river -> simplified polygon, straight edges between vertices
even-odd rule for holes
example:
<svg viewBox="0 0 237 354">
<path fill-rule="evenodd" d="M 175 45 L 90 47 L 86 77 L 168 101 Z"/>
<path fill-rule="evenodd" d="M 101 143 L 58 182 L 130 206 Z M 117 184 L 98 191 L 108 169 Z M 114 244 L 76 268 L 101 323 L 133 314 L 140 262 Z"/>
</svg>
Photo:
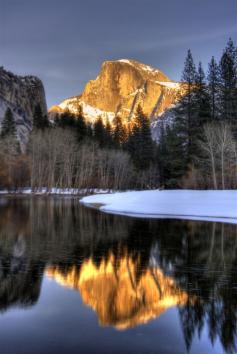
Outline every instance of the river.
<svg viewBox="0 0 237 354">
<path fill-rule="evenodd" d="M 237 314 L 237 226 L 229 224 L 191 221 L 142 219 L 110 215 L 81 206 L 77 197 L 0 197 L 0 354 L 95 353 L 109 354 L 136 353 L 182 354 L 188 352 L 192 354 L 232 353 L 236 352 Z"/>
</svg>

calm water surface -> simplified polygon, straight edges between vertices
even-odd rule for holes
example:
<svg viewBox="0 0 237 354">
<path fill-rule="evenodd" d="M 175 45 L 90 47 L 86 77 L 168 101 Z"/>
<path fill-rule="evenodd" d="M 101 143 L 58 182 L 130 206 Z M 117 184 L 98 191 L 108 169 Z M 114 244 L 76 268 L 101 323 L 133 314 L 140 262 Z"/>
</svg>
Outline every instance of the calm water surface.
<svg viewBox="0 0 237 354">
<path fill-rule="evenodd" d="M 219 223 L 161 220 L 145 220 L 104 214 L 80 206 L 77 198 L 38 198 L 0 198 L 0 353 L 4 354 L 91 353 L 113 354 L 130 353 L 190 354 L 237 353 L 237 226 Z"/>
</svg>

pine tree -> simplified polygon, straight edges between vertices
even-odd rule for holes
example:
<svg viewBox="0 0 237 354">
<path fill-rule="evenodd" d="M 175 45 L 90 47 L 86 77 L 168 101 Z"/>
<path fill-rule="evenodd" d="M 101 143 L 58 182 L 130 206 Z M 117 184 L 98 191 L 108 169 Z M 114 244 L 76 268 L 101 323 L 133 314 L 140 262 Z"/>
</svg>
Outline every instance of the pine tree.
<svg viewBox="0 0 237 354">
<path fill-rule="evenodd" d="M 141 120 L 141 157 L 140 155 L 142 169 L 147 169 L 150 165 L 153 159 L 154 155 L 154 144 L 152 138 L 151 132 L 149 119 L 143 113 L 140 118 Z"/>
<path fill-rule="evenodd" d="M 177 134 L 177 133 L 173 127 L 167 127 L 164 133 L 163 138 L 161 142 L 162 145 L 159 144 L 159 151 L 160 155 L 158 160 L 161 161 L 162 171 L 162 177 L 161 181 L 163 185 L 167 188 L 175 188 L 180 187 L 179 183 L 182 176 L 186 173 L 187 169 L 187 162 L 185 158 L 184 146 L 181 138 Z"/>
<path fill-rule="evenodd" d="M 157 157 L 156 157 L 159 168 L 160 185 L 163 186 L 165 185 L 165 167 L 167 152 L 166 136 L 166 132 L 163 119 L 161 119 L 159 129 L 160 133 L 159 136 L 159 140 L 156 153 Z"/>
<path fill-rule="evenodd" d="M 124 144 L 126 137 L 126 136 L 123 124 L 122 123 L 121 117 L 117 115 L 114 119 L 113 123 L 114 125 L 113 135 L 113 139 L 115 147 L 119 148 L 120 147 Z"/>
<path fill-rule="evenodd" d="M 194 105 L 195 111 L 193 117 L 192 132 L 191 130 L 192 138 L 192 145 L 190 162 L 194 165 L 199 162 L 202 155 L 200 148 L 200 141 L 203 136 L 203 128 L 206 123 L 210 122 L 211 118 L 211 111 L 210 98 L 205 75 L 201 62 L 200 61 L 198 68 L 196 79 L 196 88 L 194 92 Z"/>
<path fill-rule="evenodd" d="M 237 51 L 233 43 L 232 39 L 229 40 L 221 58 L 220 65 L 220 88 L 221 110 L 221 119 L 229 123 L 232 127 L 235 136 L 237 136 Z"/>
<path fill-rule="evenodd" d="M 10 155 L 16 155 L 20 153 L 20 145 L 17 138 L 17 132 L 16 125 L 13 114 L 10 108 L 8 108 L 5 113 L 4 120 L 3 118 L 1 129 L 1 135 L 0 135 L 2 139 L 5 139 L 5 147 Z"/>
<path fill-rule="evenodd" d="M 216 120 L 218 118 L 220 109 L 219 106 L 219 93 L 220 83 L 219 68 L 217 63 L 214 57 L 212 57 L 210 64 L 209 62 L 207 78 L 208 82 L 208 87 L 210 98 L 211 116 L 212 120 Z"/>
<path fill-rule="evenodd" d="M 94 125 L 94 139 L 98 142 L 99 146 L 103 148 L 104 147 L 106 146 L 106 135 L 105 128 L 103 124 L 102 118 L 100 116 L 96 121 Z"/>
<path fill-rule="evenodd" d="M 176 164 L 177 171 L 173 170 L 169 167 L 169 180 L 172 180 L 172 171 L 173 171 L 175 180 L 187 171 L 189 167 L 189 165 L 193 163 L 193 159 L 196 151 L 195 135 L 197 131 L 197 99 L 197 92 L 198 88 L 197 79 L 202 87 L 203 76 L 203 71 L 200 65 L 198 74 L 196 70 L 191 51 L 189 50 L 186 58 L 182 76 L 182 80 L 184 83 L 185 94 L 181 97 L 173 110 L 174 116 L 172 129 L 168 128 L 168 135 L 166 138 L 166 143 L 169 144 L 169 153 L 175 154 L 177 163 Z M 174 143 L 171 142 L 171 137 L 174 137 Z"/>
<path fill-rule="evenodd" d="M 76 126 L 77 135 L 78 141 L 82 141 L 87 135 L 87 127 L 82 111 L 81 107 L 80 107 L 77 114 L 75 122 Z"/>
<path fill-rule="evenodd" d="M 86 126 L 86 134 L 88 139 L 92 139 L 93 137 L 93 128 L 91 123 L 87 123 Z"/>
<path fill-rule="evenodd" d="M 1 129 L 1 136 L 2 138 L 9 137 L 16 137 L 16 124 L 14 119 L 13 114 L 10 108 L 8 108 L 5 113 L 4 120 L 3 118 Z"/>
<path fill-rule="evenodd" d="M 107 118 L 105 129 L 105 141 L 106 147 L 111 148 L 114 146 L 113 138 L 112 127 L 109 120 Z"/>
<path fill-rule="evenodd" d="M 136 127 L 129 125 L 128 132 L 128 136 L 126 141 L 124 145 L 125 150 L 129 153 L 131 157 L 134 155 L 135 151 L 135 146 L 136 134 L 133 133 L 135 133 L 134 128 L 136 129 Z"/>
<path fill-rule="evenodd" d="M 195 137 L 196 136 L 201 133 L 200 129 L 202 130 L 203 125 L 209 122 L 210 122 L 211 116 L 211 111 L 210 98 L 205 75 L 201 62 L 199 64 L 196 80 L 197 89 L 194 92 L 194 98 L 195 110 L 196 110 L 194 126 L 196 125 L 197 132 L 194 132 Z"/>
<path fill-rule="evenodd" d="M 43 115 L 42 110 L 40 104 L 37 104 L 35 107 L 33 118 L 33 129 L 39 129 L 44 130 L 44 129 L 49 127 L 49 123 L 47 115 Z"/>
<path fill-rule="evenodd" d="M 188 169 L 188 165 L 191 161 L 191 157 L 192 151 L 191 146 L 191 136 L 192 138 L 191 128 L 189 124 L 188 125 L 187 110 L 187 101 L 185 96 L 184 99 L 183 99 L 177 103 L 174 109 L 174 117 L 172 125 L 172 129 L 175 131 L 178 138 L 183 147 L 182 154 L 183 161 L 186 163 L 186 170 Z"/>
<path fill-rule="evenodd" d="M 187 87 L 186 88 L 186 92 L 185 96 L 182 101 L 183 114 L 184 114 L 183 118 L 185 122 L 182 127 L 186 130 L 187 147 L 187 153 L 190 160 L 192 153 L 192 140 L 193 136 L 192 132 L 194 121 L 194 110 L 195 112 L 194 103 L 194 85 L 196 84 L 196 80 L 197 74 L 191 51 L 192 50 L 188 50 L 188 53 L 186 58 L 183 72 L 182 77 L 182 81 L 186 83 Z M 186 125 L 186 129 L 185 128 Z"/>
<path fill-rule="evenodd" d="M 126 148 L 130 155 L 135 165 L 139 170 L 140 168 L 140 148 L 142 144 L 141 139 L 141 128 L 140 115 L 143 114 L 140 106 L 139 105 L 135 116 L 131 125 L 130 126 L 128 139 L 126 144 Z"/>
<path fill-rule="evenodd" d="M 65 110 L 60 116 L 58 122 L 58 126 L 62 128 L 75 128 L 77 124 L 76 116 L 69 111 L 70 110 Z"/>
<path fill-rule="evenodd" d="M 127 149 L 130 154 L 135 165 L 139 170 L 144 170 L 149 167 L 154 156 L 154 147 L 151 135 L 149 119 L 144 115 L 142 108 L 139 104 L 133 123 L 133 126 L 130 132 L 126 146 Z"/>
</svg>

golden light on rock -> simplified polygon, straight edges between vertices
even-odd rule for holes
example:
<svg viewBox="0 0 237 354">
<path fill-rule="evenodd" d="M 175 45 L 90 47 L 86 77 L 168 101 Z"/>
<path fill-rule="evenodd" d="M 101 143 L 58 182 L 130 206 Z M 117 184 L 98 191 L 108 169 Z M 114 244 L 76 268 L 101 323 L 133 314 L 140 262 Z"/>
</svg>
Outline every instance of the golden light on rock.
<svg viewBox="0 0 237 354">
<path fill-rule="evenodd" d="M 139 104 L 148 118 L 152 120 L 158 117 L 186 95 L 187 84 L 180 82 L 175 82 L 171 80 L 161 71 L 149 66 L 134 60 L 122 59 L 123 60 L 106 61 L 102 64 L 101 71 L 95 80 L 92 80 L 87 83 L 84 90 L 81 95 L 76 96 L 66 99 L 58 105 L 50 108 L 49 113 L 53 114 L 62 112 L 68 110 L 72 113 L 77 113 L 80 106 L 84 116 L 88 121 L 93 122 L 100 116 L 106 123 L 106 119 L 112 122 L 114 117 L 118 114 L 122 119 L 123 125 L 131 120 L 135 113 Z"/>
<path fill-rule="evenodd" d="M 128 256 L 124 256 L 117 264 L 112 253 L 107 260 L 103 260 L 99 266 L 97 267 L 91 258 L 83 263 L 80 270 L 75 266 L 65 274 L 61 272 L 57 267 L 49 267 L 46 275 L 62 285 L 74 289 L 80 292 L 83 302 L 94 310 L 97 314 L 101 326 L 112 326 L 121 330 L 143 324 L 159 316 L 167 310 L 172 307 L 186 304 L 188 300 L 188 295 L 177 286 L 172 278 L 167 276 L 157 267 L 149 267 L 138 277 L 136 277 L 138 264 Z"/>
</svg>

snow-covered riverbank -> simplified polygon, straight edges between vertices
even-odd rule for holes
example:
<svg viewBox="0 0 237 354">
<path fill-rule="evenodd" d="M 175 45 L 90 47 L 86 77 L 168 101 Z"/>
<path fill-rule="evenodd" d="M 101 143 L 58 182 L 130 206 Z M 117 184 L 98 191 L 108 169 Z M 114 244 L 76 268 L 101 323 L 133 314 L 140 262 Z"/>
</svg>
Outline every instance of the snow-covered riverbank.
<svg viewBox="0 0 237 354">
<path fill-rule="evenodd" d="M 161 218 L 184 219 L 198 220 L 219 221 L 223 221 L 237 224 L 237 190 L 223 191 L 204 191 L 182 190 L 170 190 L 162 191 L 156 190 L 154 191 L 140 191 L 106 194 L 94 195 L 82 198 L 80 202 L 89 206 L 98 206 L 101 211 L 117 214 L 148 218 Z"/>
<path fill-rule="evenodd" d="M 79 195 L 94 194 L 106 193 L 110 192 L 108 190 L 96 189 L 85 189 L 65 188 L 66 189 L 60 188 L 50 188 L 52 189 L 46 188 L 42 188 L 33 190 L 30 188 L 23 188 L 15 191 L 4 190 L 0 190 L 0 195 L 17 195 L 21 194 L 26 195 Z"/>
</svg>

